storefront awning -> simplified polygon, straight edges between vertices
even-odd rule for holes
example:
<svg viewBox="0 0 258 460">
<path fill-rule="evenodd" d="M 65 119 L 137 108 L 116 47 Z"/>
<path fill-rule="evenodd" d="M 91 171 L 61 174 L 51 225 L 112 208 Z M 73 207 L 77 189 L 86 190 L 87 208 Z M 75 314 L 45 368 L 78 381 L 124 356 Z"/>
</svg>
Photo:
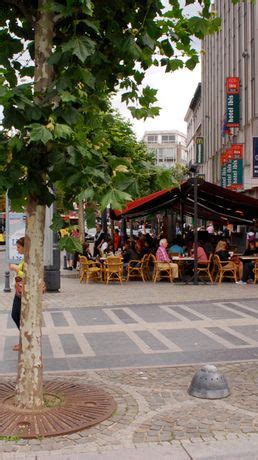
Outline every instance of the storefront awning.
<svg viewBox="0 0 258 460">
<path fill-rule="evenodd" d="M 238 192 L 232 191 L 198 178 L 198 196 L 197 200 L 198 206 L 198 218 L 209 220 L 242 224 L 252 224 L 254 220 L 258 218 L 258 200 Z M 132 218 L 141 217 L 167 209 L 172 209 L 177 212 L 182 212 L 182 214 L 193 216 L 194 208 L 194 193 L 193 178 L 182 183 L 180 187 L 174 187 L 156 192 L 128 203 L 126 207 L 120 211 L 113 210 L 111 217 L 115 220 L 119 220 L 123 217 Z"/>
</svg>

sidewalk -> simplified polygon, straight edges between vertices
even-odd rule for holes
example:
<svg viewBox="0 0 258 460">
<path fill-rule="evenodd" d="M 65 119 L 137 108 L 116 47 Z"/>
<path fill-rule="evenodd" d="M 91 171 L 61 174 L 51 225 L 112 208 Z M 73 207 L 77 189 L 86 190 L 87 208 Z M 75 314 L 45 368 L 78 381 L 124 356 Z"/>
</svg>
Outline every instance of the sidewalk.
<svg viewBox="0 0 258 460">
<path fill-rule="evenodd" d="M 193 375 L 200 366 L 176 366 L 139 368 L 133 369 L 114 369 L 83 372 L 50 373 L 45 379 L 60 377 L 64 380 L 87 383 L 103 388 L 112 394 L 118 405 L 116 412 L 107 420 L 95 426 L 77 433 L 54 438 L 10 441 L 0 439 L 0 460 L 47 460 L 146 460 L 232 459 L 251 460 L 258 459 L 258 368 L 257 361 L 226 364 L 218 363 L 217 367 L 227 378 L 232 394 L 226 399 L 214 400 L 203 400 L 189 396 L 187 390 Z M 174 302 L 181 303 L 193 300 L 257 299 L 258 286 L 251 285 L 241 286 L 226 282 L 220 286 L 200 285 L 196 286 L 161 283 L 156 284 L 136 282 L 119 285 L 80 284 L 75 272 L 68 273 L 64 271 L 62 278 L 62 288 L 60 293 L 45 294 L 44 308 L 67 307 L 72 308 L 78 306 L 86 307 L 109 305 L 123 305 Z M 0 292 L 1 310 L 10 310 L 13 293 Z"/>
</svg>

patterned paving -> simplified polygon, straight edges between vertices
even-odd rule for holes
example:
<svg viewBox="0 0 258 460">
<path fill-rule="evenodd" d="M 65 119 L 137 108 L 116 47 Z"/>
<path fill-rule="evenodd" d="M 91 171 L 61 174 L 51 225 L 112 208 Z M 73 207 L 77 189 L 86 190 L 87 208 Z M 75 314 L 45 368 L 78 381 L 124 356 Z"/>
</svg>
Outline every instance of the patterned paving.
<svg viewBox="0 0 258 460">
<path fill-rule="evenodd" d="M 131 305 L 124 306 L 81 308 L 66 309 L 62 308 L 49 309 L 43 313 L 43 350 L 45 369 L 49 371 L 61 371 L 129 367 L 194 363 L 258 359 L 258 303 L 253 299 L 237 301 L 206 301 L 171 304 Z M 0 373 L 15 372 L 17 364 L 17 355 L 12 351 L 12 347 L 17 341 L 18 332 L 7 312 L 0 312 Z"/>
</svg>

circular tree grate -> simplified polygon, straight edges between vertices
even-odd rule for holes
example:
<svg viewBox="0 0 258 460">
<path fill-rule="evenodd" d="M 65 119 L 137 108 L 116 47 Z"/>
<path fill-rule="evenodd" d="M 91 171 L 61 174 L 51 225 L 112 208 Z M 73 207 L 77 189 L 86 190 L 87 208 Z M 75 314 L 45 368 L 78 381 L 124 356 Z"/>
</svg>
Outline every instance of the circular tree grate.
<svg viewBox="0 0 258 460">
<path fill-rule="evenodd" d="M 14 404 L 15 396 L 15 382 L 10 382 L 0 383 L 0 436 L 13 437 L 29 438 L 53 436 L 61 435 L 85 429 L 101 422 L 110 417 L 116 408 L 116 403 L 112 396 L 103 390 L 93 386 L 80 384 L 68 383 L 56 380 L 48 381 L 44 384 L 44 395 L 45 405 L 42 409 L 36 410 L 26 410 L 17 408 Z"/>
</svg>

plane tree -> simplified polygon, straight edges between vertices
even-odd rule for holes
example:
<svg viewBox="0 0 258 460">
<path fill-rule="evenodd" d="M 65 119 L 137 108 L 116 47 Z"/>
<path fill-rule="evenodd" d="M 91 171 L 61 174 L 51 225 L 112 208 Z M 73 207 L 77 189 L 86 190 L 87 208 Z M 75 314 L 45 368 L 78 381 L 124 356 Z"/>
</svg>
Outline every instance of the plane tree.
<svg viewBox="0 0 258 460">
<path fill-rule="evenodd" d="M 45 207 L 51 205 L 55 198 L 54 187 L 59 180 L 64 184 L 67 196 L 74 196 L 82 190 L 92 189 L 97 192 L 102 181 L 102 202 L 122 201 L 127 198 L 114 167 L 112 155 L 108 154 L 94 134 L 94 129 L 101 121 L 101 114 L 107 112 L 107 100 L 118 88 L 123 90 L 122 99 L 127 103 L 135 117 L 155 116 L 159 110 L 155 107 L 156 91 L 143 85 L 145 73 L 151 65 L 161 65 L 169 72 L 185 66 L 192 70 L 198 61 L 198 54 L 192 45 L 192 35 L 199 38 L 218 29 L 220 21 L 210 10 L 210 0 L 199 0 L 199 13 L 194 16 L 189 15 L 178 0 L 170 0 L 168 9 L 164 10 L 161 0 L 55 0 L 2 0 L 0 6 L 0 103 L 3 107 L 2 128 L 0 134 L 0 193 L 7 191 L 12 202 L 25 202 L 27 218 L 26 225 L 24 267 L 25 272 L 24 291 L 22 299 L 21 336 L 22 350 L 20 354 L 16 396 L 16 402 L 19 408 L 41 408 L 43 404 L 43 389 L 41 339 L 41 288 L 43 277 L 43 254 Z M 103 181 L 121 192 L 113 194 L 103 186 Z M 195 1 L 186 0 L 186 6 Z"/>
</svg>

